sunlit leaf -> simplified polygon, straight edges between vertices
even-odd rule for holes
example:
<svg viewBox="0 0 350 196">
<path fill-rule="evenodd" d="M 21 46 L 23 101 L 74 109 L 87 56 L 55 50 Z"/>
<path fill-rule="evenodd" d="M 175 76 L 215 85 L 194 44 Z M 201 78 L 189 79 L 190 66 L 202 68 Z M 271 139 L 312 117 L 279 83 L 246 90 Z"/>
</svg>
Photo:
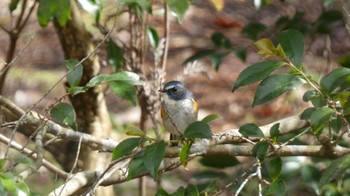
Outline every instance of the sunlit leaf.
<svg viewBox="0 0 350 196">
<path fill-rule="evenodd" d="M 239 128 L 239 132 L 245 137 L 257 137 L 261 138 L 265 136 L 264 135 L 260 128 L 255 124 L 251 123 L 248 123 L 244 125 Z"/>
<path fill-rule="evenodd" d="M 281 67 L 286 64 L 284 62 L 276 61 L 265 61 L 263 62 L 262 62 L 251 65 L 242 71 L 235 82 L 234 86 L 232 91 L 234 91 L 240 87 L 254 83 L 264 79 L 272 72 L 277 69 Z"/>
<path fill-rule="evenodd" d="M 180 20 L 182 20 L 186 11 L 187 11 L 189 7 L 189 3 L 188 0 L 166 0 L 166 2 L 171 10 L 175 13 Z"/>
<path fill-rule="evenodd" d="M 119 82 L 113 82 L 109 83 L 109 86 L 112 92 L 123 99 L 128 101 L 135 106 L 136 106 L 137 102 L 136 90 L 134 86 L 126 82 L 121 81 Z"/>
<path fill-rule="evenodd" d="M 272 75 L 263 80 L 256 91 L 256 92 L 253 103 L 253 107 L 267 102 L 279 96 L 285 92 L 292 89 L 295 89 L 305 83 L 305 81 L 297 76 L 290 74 L 275 74 L 277 75 Z"/>
<path fill-rule="evenodd" d="M 212 137 L 211 129 L 210 129 L 209 125 L 205 122 L 200 121 L 196 121 L 188 126 L 184 132 L 183 137 L 186 138 L 194 139 L 197 138 L 202 138 L 211 139 Z"/>
<path fill-rule="evenodd" d="M 67 103 L 60 103 L 56 105 L 50 110 L 51 116 L 51 117 L 59 122 L 60 122 L 73 128 L 75 128 L 76 114 L 74 109 L 73 106 Z"/>
<path fill-rule="evenodd" d="M 128 138 L 120 142 L 113 151 L 112 156 L 112 160 L 116 160 L 128 154 L 129 153 L 138 146 L 142 144 L 142 143 L 146 140 L 140 137 L 136 137 L 138 138 Z"/>
<path fill-rule="evenodd" d="M 192 145 L 192 142 L 187 142 L 189 143 L 186 143 L 182 146 L 179 156 L 181 164 L 186 167 L 188 160 L 189 155 L 190 153 L 190 149 Z"/>
<path fill-rule="evenodd" d="M 73 87 L 78 86 L 83 74 L 83 67 L 80 63 L 79 65 L 79 61 L 75 59 L 70 59 L 65 61 L 65 65 L 68 70 L 67 78 L 68 84 L 69 82 L 70 87 Z"/>
<path fill-rule="evenodd" d="M 225 3 L 225 0 L 211 0 L 211 2 L 214 6 L 216 9 L 216 10 L 220 12 L 223 8 Z"/>
<path fill-rule="evenodd" d="M 259 160 L 263 161 L 268 151 L 270 145 L 269 142 L 265 141 L 261 141 L 257 143 L 256 143 L 253 148 L 252 151 L 254 156 L 256 156 Z"/>
<path fill-rule="evenodd" d="M 303 57 L 304 47 L 304 36 L 298 31 L 293 29 L 289 29 L 279 33 L 278 36 L 279 41 L 285 53 L 292 63 L 296 66 L 301 66 L 302 61 Z"/>
<path fill-rule="evenodd" d="M 261 54 L 265 56 L 262 58 L 267 58 L 276 57 L 278 56 L 276 47 L 274 45 L 270 39 L 264 38 L 259 40 L 254 43 L 258 50 L 257 54 Z"/>
<path fill-rule="evenodd" d="M 132 126 L 128 126 L 124 131 L 126 135 L 135 136 L 144 136 L 145 134 L 146 133 L 137 127 Z"/>
<path fill-rule="evenodd" d="M 158 174 L 158 170 L 160 165 L 162 161 L 164 156 L 167 143 L 162 140 L 161 140 L 150 145 L 145 148 L 143 160 L 144 160 L 144 164 L 146 168 L 150 173 L 154 180 L 157 180 Z"/>
<path fill-rule="evenodd" d="M 86 85 L 88 87 L 93 87 L 104 83 L 111 82 L 125 82 L 131 84 L 136 85 L 140 84 L 140 77 L 136 73 L 124 71 L 122 72 L 120 72 L 109 75 L 103 74 L 98 75 L 92 78 Z"/>
</svg>

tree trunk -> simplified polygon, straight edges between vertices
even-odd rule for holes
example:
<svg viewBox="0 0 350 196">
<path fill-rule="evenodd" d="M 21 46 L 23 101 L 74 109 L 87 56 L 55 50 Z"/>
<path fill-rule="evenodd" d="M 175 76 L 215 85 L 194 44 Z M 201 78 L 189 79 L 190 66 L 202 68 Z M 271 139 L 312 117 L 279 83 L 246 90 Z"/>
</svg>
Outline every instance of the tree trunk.
<svg viewBox="0 0 350 196">
<path fill-rule="evenodd" d="M 111 131 L 110 119 L 105 102 L 104 95 L 100 86 L 91 88 L 86 92 L 70 97 L 72 104 L 75 109 L 77 116 L 78 131 L 84 132 L 100 138 L 107 138 Z M 53 21 L 66 59 L 70 59 L 72 58 L 80 60 L 90 55 L 94 48 L 92 37 L 87 30 L 80 15 L 80 11 L 76 6 L 75 1 L 71 1 L 71 20 L 67 22 L 65 27 L 60 26 L 57 21 Z M 80 155 L 77 169 L 89 170 L 104 169 L 110 159 L 109 154 L 101 153 L 92 150 L 86 146 L 81 146 Z M 100 67 L 97 55 L 93 54 L 83 62 L 83 76 L 80 85 L 85 85 L 90 79 L 98 74 L 100 70 Z M 65 153 L 68 155 L 66 166 L 71 166 L 75 159 L 77 142 L 66 145 Z M 106 187 L 95 193 L 98 195 L 113 195 L 113 191 L 112 187 Z"/>
</svg>

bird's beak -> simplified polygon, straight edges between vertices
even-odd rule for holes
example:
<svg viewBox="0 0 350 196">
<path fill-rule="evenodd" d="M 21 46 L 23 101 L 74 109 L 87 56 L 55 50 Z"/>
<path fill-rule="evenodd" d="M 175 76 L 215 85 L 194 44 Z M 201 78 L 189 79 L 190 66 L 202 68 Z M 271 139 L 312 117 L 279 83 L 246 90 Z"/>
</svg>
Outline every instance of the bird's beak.
<svg viewBox="0 0 350 196">
<path fill-rule="evenodd" d="M 158 92 L 164 93 L 165 91 L 161 89 L 157 91 L 160 91 Z"/>
</svg>

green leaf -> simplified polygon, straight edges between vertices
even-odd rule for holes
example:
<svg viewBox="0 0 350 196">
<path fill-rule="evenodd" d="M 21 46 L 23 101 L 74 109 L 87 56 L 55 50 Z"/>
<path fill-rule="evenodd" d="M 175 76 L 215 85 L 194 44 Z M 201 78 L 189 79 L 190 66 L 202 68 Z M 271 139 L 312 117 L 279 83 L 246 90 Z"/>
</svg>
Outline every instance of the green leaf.
<svg viewBox="0 0 350 196">
<path fill-rule="evenodd" d="M 225 168 L 235 166 L 239 164 L 240 163 L 234 156 L 222 155 L 209 155 L 202 157 L 199 162 L 203 165 L 208 167 L 219 168 Z M 221 161 L 218 161 L 219 160 Z"/>
<path fill-rule="evenodd" d="M 164 189 L 160 187 L 155 194 L 155 196 L 170 196 L 170 194 L 164 190 Z"/>
<path fill-rule="evenodd" d="M 211 55 L 211 63 L 213 67 L 217 72 L 222 62 L 227 55 L 231 53 L 228 51 L 225 52 L 216 52 Z"/>
<path fill-rule="evenodd" d="M 124 82 L 135 85 L 139 85 L 140 83 L 140 77 L 136 73 L 124 71 L 122 72 L 118 72 L 110 75 L 102 74 L 96 76 L 91 79 L 86 85 L 88 87 L 93 87 L 104 83 L 111 82 Z"/>
<path fill-rule="evenodd" d="M 194 173 L 194 175 L 192 177 L 193 179 L 198 180 L 208 179 L 212 179 L 214 180 L 219 178 L 223 179 L 228 177 L 228 176 L 225 172 L 209 169 L 211 170 L 206 170 Z M 216 160 L 217 161 L 212 160 L 213 164 L 216 165 L 216 163 L 221 162 Z M 237 164 L 239 164 L 239 162 L 236 158 Z M 216 167 L 219 168 L 224 168 L 222 167 Z M 201 163 L 204 165 L 206 164 Z"/>
<path fill-rule="evenodd" d="M 1 159 L 0 160 L 0 173 L 2 170 L 3 172 L 8 163 L 9 162 L 8 159 L 3 158 Z"/>
<path fill-rule="evenodd" d="M 10 5 L 9 3 L 9 8 L 10 12 L 12 12 L 16 9 L 18 4 L 20 0 L 11 0 Z"/>
<path fill-rule="evenodd" d="M 306 109 L 305 109 L 300 116 L 300 119 L 304 120 L 308 120 L 310 119 L 312 114 L 316 109 L 317 108 L 311 107 Z"/>
<path fill-rule="evenodd" d="M 277 75 L 272 75 L 263 80 L 260 84 L 260 85 L 256 91 L 256 92 L 252 106 L 256 106 L 267 102 L 279 96 L 285 92 L 289 90 L 294 89 L 300 86 L 306 82 L 297 76 L 289 74 L 275 74 Z"/>
<path fill-rule="evenodd" d="M 285 184 L 283 180 L 276 180 L 272 182 L 269 187 L 266 193 L 268 195 L 280 196 L 284 196 L 286 194 L 286 190 L 284 189 L 286 189 Z"/>
<path fill-rule="evenodd" d="M 306 102 L 310 101 L 312 97 L 314 97 L 316 94 L 314 90 L 308 90 L 310 91 L 306 91 L 303 96 L 303 101 Z"/>
<path fill-rule="evenodd" d="M 331 120 L 331 126 L 333 130 L 337 133 L 339 133 L 340 130 L 343 124 L 342 120 L 339 118 L 335 118 Z"/>
<path fill-rule="evenodd" d="M 207 123 L 208 123 L 219 118 L 221 118 L 221 116 L 217 114 L 212 114 L 208 115 L 201 120 L 202 122 Z"/>
<path fill-rule="evenodd" d="M 109 64 L 113 66 L 117 72 L 118 71 L 119 71 L 124 63 L 124 58 L 122 50 L 112 39 L 109 39 L 108 42 L 107 53 L 107 57 Z"/>
<path fill-rule="evenodd" d="M 243 28 L 242 33 L 246 34 L 248 38 L 255 41 L 256 39 L 257 41 L 258 35 L 258 34 L 266 29 L 266 26 L 260 23 L 256 22 L 254 23 L 250 23 Z"/>
<path fill-rule="evenodd" d="M 148 170 L 155 181 L 157 180 L 158 172 L 159 167 L 162 161 L 164 156 L 167 143 L 162 140 L 162 141 L 157 142 L 150 145 L 145 148 L 143 160 L 144 160 L 144 164 L 147 170 Z"/>
<path fill-rule="evenodd" d="M 323 97 L 319 95 L 315 96 L 314 96 L 310 98 L 311 102 L 314 107 L 322 107 L 327 105 L 327 100 Z"/>
<path fill-rule="evenodd" d="M 271 159 L 267 165 L 267 169 L 270 177 L 274 180 L 277 180 L 281 174 L 282 168 L 282 159 L 279 157 L 275 157 Z"/>
<path fill-rule="evenodd" d="M 270 136 L 274 143 L 275 142 L 276 144 L 277 140 L 277 139 L 279 135 L 280 130 L 279 129 L 280 123 L 277 123 L 273 125 L 270 130 Z"/>
<path fill-rule="evenodd" d="M 110 88 L 113 93 L 123 99 L 128 101 L 135 106 L 136 106 L 137 102 L 136 90 L 134 86 L 126 82 L 121 81 L 119 82 L 110 82 L 109 85 Z"/>
<path fill-rule="evenodd" d="M 232 47 L 232 45 L 230 41 L 223 33 L 219 32 L 216 32 L 212 34 L 211 39 L 212 41 L 217 47 L 227 49 L 231 49 Z"/>
<path fill-rule="evenodd" d="M 181 149 L 180 153 L 179 154 L 180 161 L 183 166 L 186 166 L 188 161 L 188 158 L 190 153 L 190 149 L 192 145 L 192 142 L 187 142 L 189 143 L 185 143 Z"/>
<path fill-rule="evenodd" d="M 190 196 L 199 196 L 199 194 L 198 190 L 196 186 L 192 184 L 190 184 L 186 187 L 185 191 L 185 195 Z"/>
<path fill-rule="evenodd" d="M 145 134 L 146 133 L 137 127 L 132 126 L 128 126 L 124 131 L 126 135 L 135 136 L 144 136 Z"/>
<path fill-rule="evenodd" d="M 313 133 L 316 134 L 323 128 L 327 125 L 330 119 L 334 112 L 333 110 L 327 107 L 322 107 L 324 108 L 319 108 L 314 111 L 311 115 L 310 122 Z"/>
<path fill-rule="evenodd" d="M 217 52 L 214 50 L 201 50 L 203 51 L 199 51 L 197 52 L 193 55 L 188 58 L 184 61 L 184 64 L 199 60 L 206 57 L 211 56 Z"/>
<path fill-rule="evenodd" d="M 73 87 L 78 86 L 81 80 L 83 73 L 83 67 L 80 63 L 79 65 L 79 61 L 75 59 L 68 59 L 70 60 L 65 60 L 65 65 L 68 70 L 67 79 L 70 86 L 71 87 Z"/>
<path fill-rule="evenodd" d="M 348 55 L 344 55 L 339 58 L 338 63 L 339 64 L 343 67 L 350 68 L 350 54 L 346 54 Z"/>
<path fill-rule="evenodd" d="M 138 146 L 142 144 L 146 140 L 143 138 L 139 137 L 137 138 L 128 138 L 120 142 L 113 151 L 112 156 L 112 160 L 116 160 L 128 154 L 129 153 Z"/>
<path fill-rule="evenodd" d="M 238 77 L 235 83 L 232 91 L 234 91 L 240 87 L 254 83 L 264 79 L 272 72 L 277 69 L 281 67 L 286 64 L 284 62 L 276 61 L 264 61 L 266 62 L 262 62 L 254 64 L 248 67 L 241 72 Z"/>
<path fill-rule="evenodd" d="M 77 86 L 76 87 L 68 88 L 68 92 L 72 95 L 75 95 L 86 92 L 87 89 L 88 91 L 88 88 L 84 86 L 85 87 L 81 87 Z"/>
<path fill-rule="evenodd" d="M 285 53 L 292 63 L 296 66 L 301 66 L 303 56 L 304 48 L 304 37 L 300 32 L 296 30 L 291 29 L 279 33 L 278 38 L 281 45 Z"/>
<path fill-rule="evenodd" d="M 264 135 L 260 128 L 255 124 L 252 123 L 248 123 L 244 125 L 239 128 L 239 132 L 245 137 L 256 137 L 263 138 L 264 136 Z"/>
<path fill-rule="evenodd" d="M 254 156 L 256 156 L 259 160 L 263 161 L 266 155 L 266 154 L 268 151 L 270 145 L 269 142 L 265 141 L 261 141 L 257 143 L 256 143 L 253 148 L 252 151 Z"/>
<path fill-rule="evenodd" d="M 330 10 L 322 13 L 316 21 L 315 25 L 317 33 L 330 34 L 332 28 L 337 22 L 341 22 L 343 18 L 341 12 L 337 10 Z"/>
<path fill-rule="evenodd" d="M 29 157 L 22 154 L 18 154 L 15 159 L 14 161 L 15 163 L 19 163 L 32 168 L 32 169 L 36 169 L 36 165 L 33 161 L 33 160 L 29 158 Z"/>
<path fill-rule="evenodd" d="M 159 37 L 158 33 L 154 28 L 150 27 L 147 29 L 147 33 L 150 44 L 151 45 L 153 49 L 157 49 L 159 44 Z"/>
<path fill-rule="evenodd" d="M 65 26 L 66 22 L 70 19 L 71 10 L 70 5 L 70 0 L 39 0 L 39 4 L 37 12 L 38 21 L 41 26 L 47 26 L 50 20 L 54 17 L 56 18 L 58 22 L 61 26 Z"/>
<path fill-rule="evenodd" d="M 193 139 L 198 138 L 202 138 L 211 139 L 212 137 L 211 129 L 210 128 L 207 122 L 197 121 L 192 123 L 185 129 L 183 136 L 185 138 Z"/>
<path fill-rule="evenodd" d="M 327 75 L 322 78 L 320 82 L 322 92 L 328 95 L 343 83 L 345 80 L 350 74 L 350 69 L 346 68 L 338 68 L 334 70 Z"/>
<path fill-rule="evenodd" d="M 314 166 L 313 165 L 305 164 L 307 165 L 303 165 L 303 167 L 301 169 L 301 175 L 303 180 L 308 183 L 318 182 L 320 180 L 322 172 Z"/>
<path fill-rule="evenodd" d="M 56 105 L 50 110 L 51 116 L 51 117 L 59 122 L 60 122 L 73 128 L 75 128 L 76 118 L 76 114 L 73 107 L 70 104 L 66 103 L 60 103 Z"/>
<path fill-rule="evenodd" d="M 182 20 L 186 11 L 187 11 L 189 7 L 189 3 L 188 0 L 166 0 L 166 2 L 171 10 L 173 11 L 180 20 Z"/>
<path fill-rule="evenodd" d="M 144 163 L 144 152 L 141 152 L 132 159 L 129 165 L 128 171 L 128 175 L 127 179 L 130 180 L 138 176 L 147 172 L 148 171 Z"/>
<path fill-rule="evenodd" d="M 17 193 L 17 188 L 14 175 L 13 174 L 9 172 L 3 173 L 0 172 L 0 181 L 6 191 L 12 195 L 17 195 L 18 191 Z"/>
<path fill-rule="evenodd" d="M 340 178 L 350 166 L 350 155 L 346 155 L 333 161 L 332 162 L 322 174 L 319 184 L 320 189 L 322 189 L 323 186 L 335 180 L 340 180 Z"/>
</svg>

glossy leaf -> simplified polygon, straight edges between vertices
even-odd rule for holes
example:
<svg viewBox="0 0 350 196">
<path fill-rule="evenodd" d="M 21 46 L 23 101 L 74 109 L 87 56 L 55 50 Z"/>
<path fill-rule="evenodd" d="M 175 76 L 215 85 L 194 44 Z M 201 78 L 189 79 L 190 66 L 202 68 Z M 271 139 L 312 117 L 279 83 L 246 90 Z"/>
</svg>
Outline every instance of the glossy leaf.
<svg viewBox="0 0 350 196">
<path fill-rule="evenodd" d="M 342 127 L 343 123 L 341 119 L 339 118 L 335 118 L 331 120 L 331 127 L 336 133 L 340 133 L 339 132 Z"/>
<path fill-rule="evenodd" d="M 140 77 L 136 73 L 124 71 L 122 72 L 120 72 L 109 75 L 103 74 L 98 75 L 94 77 L 88 82 L 86 86 L 89 87 L 93 87 L 104 83 L 111 82 L 126 82 L 130 84 L 136 85 L 140 84 Z"/>
<path fill-rule="evenodd" d="M 302 61 L 303 57 L 304 47 L 304 37 L 299 31 L 292 29 L 278 33 L 278 37 L 279 41 L 285 53 L 292 63 L 296 66 L 301 66 Z"/>
<path fill-rule="evenodd" d="M 164 156 L 167 143 L 162 140 L 161 140 L 150 145 L 145 148 L 143 160 L 144 160 L 144 164 L 146 168 L 150 173 L 154 180 L 157 180 L 158 174 L 158 170 L 160 165 L 162 161 Z"/>
<path fill-rule="evenodd" d="M 277 140 L 277 139 L 279 135 L 280 130 L 279 129 L 280 123 L 277 123 L 273 125 L 270 130 L 270 136 L 274 143 L 275 142 L 276 144 Z"/>
<path fill-rule="evenodd" d="M 144 163 L 144 152 L 141 152 L 132 159 L 129 165 L 128 171 L 128 175 L 127 179 L 129 180 L 134 178 L 138 176 L 147 172 L 148 171 Z"/>
<path fill-rule="evenodd" d="M 166 2 L 171 10 L 175 13 L 180 20 L 182 20 L 186 11 L 187 11 L 189 7 L 189 3 L 188 0 L 166 0 Z"/>
<path fill-rule="evenodd" d="M 257 137 L 261 138 L 265 136 L 264 135 L 260 128 L 255 124 L 251 123 L 248 123 L 244 125 L 239 128 L 239 132 L 245 137 Z"/>
<path fill-rule="evenodd" d="M 240 163 L 234 156 L 222 155 L 209 155 L 202 157 L 199 162 L 203 165 L 208 167 L 217 168 L 225 168 L 235 166 L 239 164 Z M 221 161 L 218 161 L 219 160 Z"/>
<path fill-rule="evenodd" d="M 259 40 L 254 43 L 258 50 L 257 54 L 265 55 L 264 56 L 263 58 L 270 58 L 279 56 L 279 55 L 276 48 L 270 39 L 264 38 Z"/>
<path fill-rule="evenodd" d="M 271 159 L 267 165 L 267 169 L 270 177 L 274 180 L 277 180 L 281 174 L 282 168 L 282 159 L 279 157 L 275 157 Z"/>
<path fill-rule="evenodd" d="M 79 65 L 79 61 L 75 59 L 70 59 L 65 61 L 65 65 L 68 70 L 67 79 L 68 82 L 71 88 L 72 87 L 78 86 L 81 80 L 83 73 L 83 67 L 80 63 Z"/>
<path fill-rule="evenodd" d="M 321 91 L 327 95 L 334 91 L 335 89 L 341 85 L 350 74 L 350 69 L 348 68 L 338 68 L 334 70 L 327 75 L 322 78 L 320 82 L 321 87 Z"/>
<path fill-rule="evenodd" d="M 170 194 L 164 190 L 164 189 L 160 187 L 155 194 L 155 196 L 170 196 Z"/>
<path fill-rule="evenodd" d="M 209 125 L 205 122 L 200 121 L 196 121 L 188 126 L 184 132 L 183 137 L 186 138 L 193 139 L 198 138 L 202 138 L 211 139 L 212 137 L 211 129 L 210 129 Z"/>
<path fill-rule="evenodd" d="M 110 88 L 113 93 L 114 94 L 122 98 L 123 99 L 128 101 L 135 106 L 136 106 L 137 102 L 136 90 L 134 86 L 126 82 L 120 81 L 122 82 L 111 82 L 109 85 Z"/>
<path fill-rule="evenodd" d="M 113 151 L 112 156 L 112 160 L 116 160 L 124 156 L 125 156 L 138 146 L 142 144 L 145 141 L 144 138 L 139 137 L 137 138 L 128 138 L 120 142 Z"/>
<path fill-rule="evenodd" d="M 250 23 L 243 28 L 242 32 L 247 35 L 248 38 L 255 41 L 256 40 L 258 39 L 258 34 L 266 29 L 266 26 L 260 23 L 256 22 L 254 23 Z"/>
<path fill-rule="evenodd" d="M 285 92 L 292 89 L 295 89 L 305 83 L 305 81 L 298 77 L 294 75 L 288 74 L 275 74 L 277 75 L 272 75 L 263 80 L 260 85 L 256 91 L 256 92 L 252 106 L 256 106 L 267 102 L 279 96 Z"/>
<path fill-rule="evenodd" d="M 314 96 L 310 98 L 311 102 L 314 107 L 322 107 L 327 105 L 327 100 L 323 97 L 319 95 L 315 96 Z"/>
<path fill-rule="evenodd" d="M 281 67 L 286 64 L 284 62 L 276 61 L 265 61 L 263 62 L 262 62 L 251 65 L 242 71 L 235 82 L 234 86 L 232 91 L 234 91 L 240 87 L 254 83 L 264 79 L 271 73 L 275 70 Z"/>
<path fill-rule="evenodd" d="M 310 101 L 313 96 L 315 96 L 315 91 L 313 90 L 308 90 L 310 91 L 306 91 L 303 96 L 303 101 L 306 102 Z"/>
<path fill-rule="evenodd" d="M 137 127 L 132 126 L 128 126 L 124 131 L 126 135 L 135 136 L 144 136 L 145 134 L 146 133 Z"/>
<path fill-rule="evenodd" d="M 322 107 L 324 108 L 319 108 L 314 111 L 311 115 L 310 119 L 310 123 L 312 128 L 313 133 L 316 134 L 324 127 L 328 124 L 328 122 L 333 114 L 334 112 L 333 110 L 327 107 Z"/>
<path fill-rule="evenodd" d="M 182 165 L 186 167 L 188 160 L 189 155 L 190 153 L 190 149 L 192 145 L 192 142 L 187 142 L 189 143 L 186 143 L 183 145 L 179 154 L 180 161 Z"/>
<path fill-rule="evenodd" d="M 212 114 L 208 115 L 201 120 L 202 122 L 207 123 L 208 123 L 219 118 L 221 118 L 221 116 L 217 114 Z"/>
<path fill-rule="evenodd" d="M 122 50 L 112 39 L 110 39 L 108 40 L 107 53 L 107 57 L 109 64 L 113 66 L 117 72 L 118 71 L 119 71 L 124 63 L 124 58 Z"/>
<path fill-rule="evenodd" d="M 74 110 L 73 106 L 67 103 L 60 103 L 56 105 L 50 110 L 51 116 L 51 117 L 59 122 L 60 122 L 73 128 L 75 128 L 76 114 Z"/>
<path fill-rule="evenodd" d="M 256 143 L 253 148 L 252 151 L 254 156 L 256 156 L 259 160 L 263 161 L 268 151 L 270 145 L 269 142 L 265 141 L 261 141 L 257 143 Z"/>
<path fill-rule="evenodd" d="M 2 173 L 0 171 L 0 181 L 6 192 L 10 193 L 12 195 L 17 195 L 18 193 L 17 185 L 16 184 L 15 176 L 11 173 L 10 172 Z"/>
<path fill-rule="evenodd" d="M 319 184 L 320 189 L 325 185 L 335 180 L 340 180 L 339 177 L 343 175 L 346 170 L 350 167 L 350 155 L 346 155 L 333 161 L 322 174 Z"/>
</svg>

